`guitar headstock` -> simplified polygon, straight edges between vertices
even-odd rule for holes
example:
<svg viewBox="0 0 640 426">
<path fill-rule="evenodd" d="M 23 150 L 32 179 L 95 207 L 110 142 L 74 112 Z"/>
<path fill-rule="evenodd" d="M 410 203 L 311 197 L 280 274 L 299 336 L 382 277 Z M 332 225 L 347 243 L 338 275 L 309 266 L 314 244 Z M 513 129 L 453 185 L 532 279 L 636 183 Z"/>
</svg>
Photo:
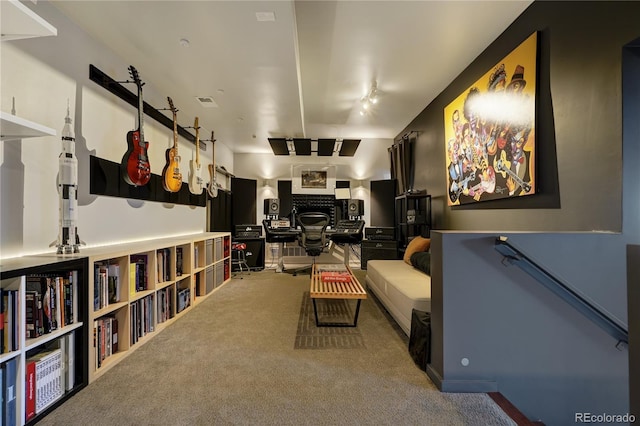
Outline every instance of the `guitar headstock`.
<svg viewBox="0 0 640 426">
<path fill-rule="evenodd" d="M 175 107 L 171 98 L 172 97 L 167 97 L 167 98 L 169 105 L 170 110 L 175 114 L 176 112 L 177 114 L 177 109 Z"/>
<path fill-rule="evenodd" d="M 131 77 L 134 81 L 138 87 L 142 87 L 145 83 L 142 82 L 139 76 L 139 74 L 136 68 L 132 65 L 128 67 Z"/>
<path fill-rule="evenodd" d="M 199 123 L 199 118 L 197 117 L 195 117 L 194 123 L 194 127 L 196 134 L 196 143 L 198 143 L 199 137 L 199 128 L 200 130 Z"/>
</svg>

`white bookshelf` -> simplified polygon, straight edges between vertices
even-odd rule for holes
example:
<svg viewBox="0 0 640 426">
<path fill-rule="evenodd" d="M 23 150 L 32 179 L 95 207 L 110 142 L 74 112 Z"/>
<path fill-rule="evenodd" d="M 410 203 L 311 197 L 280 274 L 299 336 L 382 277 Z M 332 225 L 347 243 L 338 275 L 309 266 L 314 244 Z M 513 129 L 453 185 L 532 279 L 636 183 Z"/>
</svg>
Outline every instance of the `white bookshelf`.
<svg viewBox="0 0 640 426">
<path fill-rule="evenodd" d="M 29 38 L 49 36 L 57 36 L 57 29 L 26 6 L 17 0 L 2 0 L 0 3 L 0 16 L 1 40 L 5 41 Z"/>
<path fill-rule="evenodd" d="M 56 130 L 17 116 L 4 112 L 0 111 L 0 140 L 10 140 L 46 136 L 56 136 Z"/>
</svg>

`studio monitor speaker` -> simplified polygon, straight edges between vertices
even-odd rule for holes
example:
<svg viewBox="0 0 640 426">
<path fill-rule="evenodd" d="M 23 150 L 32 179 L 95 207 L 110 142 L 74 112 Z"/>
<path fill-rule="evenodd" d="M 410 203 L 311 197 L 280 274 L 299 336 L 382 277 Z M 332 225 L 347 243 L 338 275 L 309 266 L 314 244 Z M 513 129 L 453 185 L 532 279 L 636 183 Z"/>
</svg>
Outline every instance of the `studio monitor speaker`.
<svg viewBox="0 0 640 426">
<path fill-rule="evenodd" d="M 279 199 L 275 198 L 271 198 L 269 199 L 265 199 L 264 202 L 264 214 L 267 215 L 279 215 L 280 208 L 280 204 Z"/>
<path fill-rule="evenodd" d="M 357 199 L 349 199 L 348 203 L 347 212 L 348 216 L 362 216 L 364 213 L 364 208 L 363 204 L 364 204 L 363 200 Z"/>
</svg>

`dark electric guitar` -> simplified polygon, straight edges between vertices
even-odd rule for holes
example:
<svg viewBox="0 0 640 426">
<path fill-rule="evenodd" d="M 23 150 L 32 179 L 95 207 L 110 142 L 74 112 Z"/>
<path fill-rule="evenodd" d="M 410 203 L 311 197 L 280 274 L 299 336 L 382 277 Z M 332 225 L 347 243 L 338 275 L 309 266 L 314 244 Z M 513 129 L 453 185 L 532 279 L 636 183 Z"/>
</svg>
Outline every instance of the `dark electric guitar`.
<svg viewBox="0 0 640 426">
<path fill-rule="evenodd" d="M 128 148 L 121 161 L 121 171 L 123 179 L 129 184 L 135 186 L 145 186 L 149 181 L 151 176 L 150 165 L 147 153 L 149 143 L 145 141 L 143 131 L 143 104 L 142 87 L 144 84 L 140 79 L 137 71 L 134 66 L 129 66 L 129 71 L 137 86 L 138 92 L 138 130 L 128 131 L 127 138 Z"/>
</svg>

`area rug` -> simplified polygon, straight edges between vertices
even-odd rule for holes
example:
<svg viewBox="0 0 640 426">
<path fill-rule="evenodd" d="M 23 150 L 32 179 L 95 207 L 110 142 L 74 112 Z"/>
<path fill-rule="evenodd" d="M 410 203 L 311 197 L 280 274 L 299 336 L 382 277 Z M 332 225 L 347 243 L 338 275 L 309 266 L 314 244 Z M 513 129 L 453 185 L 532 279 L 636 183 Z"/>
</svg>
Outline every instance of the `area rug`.
<svg viewBox="0 0 640 426">
<path fill-rule="evenodd" d="M 294 349 L 366 349 L 362 336 L 358 327 L 316 327 L 313 304 L 308 291 L 303 294 Z M 327 299 L 322 299 L 317 301 L 318 314 L 321 322 L 339 322 L 348 323 L 353 322 L 355 305 L 352 307 L 347 300 Z"/>
</svg>

